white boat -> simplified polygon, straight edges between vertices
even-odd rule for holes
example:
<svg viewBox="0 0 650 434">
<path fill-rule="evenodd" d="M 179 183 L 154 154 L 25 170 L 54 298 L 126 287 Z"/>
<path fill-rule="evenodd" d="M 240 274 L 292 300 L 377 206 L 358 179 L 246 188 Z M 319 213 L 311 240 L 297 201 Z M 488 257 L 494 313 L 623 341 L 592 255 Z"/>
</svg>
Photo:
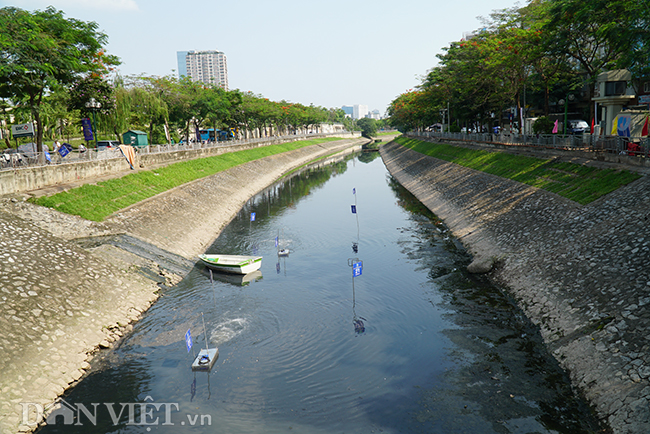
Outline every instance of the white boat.
<svg viewBox="0 0 650 434">
<path fill-rule="evenodd" d="M 221 254 L 200 254 L 199 257 L 204 264 L 214 270 L 224 272 L 238 274 L 247 274 L 258 270 L 261 266 L 262 256 L 229 255 Z"/>
</svg>

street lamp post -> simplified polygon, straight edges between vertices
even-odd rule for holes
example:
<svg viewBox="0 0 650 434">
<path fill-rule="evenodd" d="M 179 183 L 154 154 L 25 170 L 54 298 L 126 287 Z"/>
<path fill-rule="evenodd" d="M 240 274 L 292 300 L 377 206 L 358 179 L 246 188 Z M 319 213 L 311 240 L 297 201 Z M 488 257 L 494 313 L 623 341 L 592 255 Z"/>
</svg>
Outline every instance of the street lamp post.
<svg viewBox="0 0 650 434">
<path fill-rule="evenodd" d="M 94 138 L 95 140 L 95 148 L 97 148 L 97 133 L 95 114 L 96 111 L 101 108 L 101 103 L 95 100 L 95 98 L 91 97 L 89 101 L 85 103 L 85 107 L 90 109 L 92 111 L 93 119 Z"/>
<path fill-rule="evenodd" d="M 568 112 L 568 105 L 569 101 L 573 101 L 576 97 L 572 94 L 568 94 L 566 98 L 566 99 L 558 101 L 561 105 L 564 101 L 564 135 L 568 134 L 567 133 Z"/>
</svg>

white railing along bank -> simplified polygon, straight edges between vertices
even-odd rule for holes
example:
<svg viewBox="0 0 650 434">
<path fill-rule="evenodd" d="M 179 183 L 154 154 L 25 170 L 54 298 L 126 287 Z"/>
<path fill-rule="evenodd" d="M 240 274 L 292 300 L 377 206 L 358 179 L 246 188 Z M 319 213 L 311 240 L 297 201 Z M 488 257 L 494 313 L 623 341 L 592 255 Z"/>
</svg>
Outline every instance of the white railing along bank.
<svg viewBox="0 0 650 434">
<path fill-rule="evenodd" d="M 650 141 L 648 137 L 635 137 L 601 136 L 586 134 L 567 135 L 553 134 L 549 135 L 509 134 L 468 133 L 410 132 L 406 135 L 444 140 L 456 140 L 470 142 L 478 142 L 505 145 L 544 148 L 549 149 L 581 151 L 589 152 L 600 151 L 620 155 L 638 156 L 648 158 L 650 150 Z"/>
<path fill-rule="evenodd" d="M 72 164 L 87 161 L 123 158 L 121 151 L 117 149 L 107 149 L 99 151 L 92 149 L 80 151 L 74 149 L 62 158 L 59 153 L 54 151 L 47 152 L 42 155 L 36 152 L 24 152 L 0 153 L 0 171 L 26 167 L 34 167 L 63 164 Z M 327 136 L 342 137 L 359 135 L 359 133 L 344 132 L 342 133 L 329 133 L 271 136 L 267 137 L 211 142 L 197 142 L 173 144 L 165 144 L 151 145 L 141 148 L 136 148 L 136 153 L 140 155 L 147 154 L 155 154 L 220 147 L 223 148 L 245 144 L 257 144 L 261 143 L 291 141 Z"/>
</svg>

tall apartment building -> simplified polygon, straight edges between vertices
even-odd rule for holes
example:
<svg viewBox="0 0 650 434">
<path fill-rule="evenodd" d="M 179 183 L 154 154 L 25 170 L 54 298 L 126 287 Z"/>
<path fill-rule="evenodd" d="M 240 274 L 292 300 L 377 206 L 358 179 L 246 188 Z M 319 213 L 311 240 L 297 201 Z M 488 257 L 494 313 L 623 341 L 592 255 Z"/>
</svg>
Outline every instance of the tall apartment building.
<svg viewBox="0 0 650 434">
<path fill-rule="evenodd" d="M 186 61 L 187 51 L 178 51 L 177 54 L 178 72 L 179 78 L 182 77 L 187 76 L 187 70 Z"/>
<path fill-rule="evenodd" d="M 185 75 L 189 77 L 194 81 L 199 81 L 208 84 L 217 85 L 228 91 L 228 76 L 226 55 L 222 52 L 214 50 L 207 51 L 197 51 L 177 52 L 179 67 L 179 76 Z M 183 52 L 185 61 L 184 65 L 182 64 Z"/>
<path fill-rule="evenodd" d="M 353 114 L 352 118 L 355 119 L 360 119 L 365 117 L 368 113 L 368 106 L 366 105 L 354 105 L 353 108 Z"/>
</svg>

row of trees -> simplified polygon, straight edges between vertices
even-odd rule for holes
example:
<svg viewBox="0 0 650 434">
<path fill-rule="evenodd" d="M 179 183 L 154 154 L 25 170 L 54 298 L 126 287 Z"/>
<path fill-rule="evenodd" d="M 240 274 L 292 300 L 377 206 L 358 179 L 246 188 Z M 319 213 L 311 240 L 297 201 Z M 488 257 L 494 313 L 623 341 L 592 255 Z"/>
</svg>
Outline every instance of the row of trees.
<svg viewBox="0 0 650 434">
<path fill-rule="evenodd" d="M 403 130 L 423 128 L 442 121 L 448 104 L 456 127 L 499 124 L 503 111 L 511 110 L 516 120 L 521 108 L 532 109 L 539 115 L 548 115 L 559 100 L 565 99 L 570 93 L 582 101 L 583 116 L 594 119 L 594 105 L 589 104 L 597 75 L 608 69 L 629 69 L 636 80 L 650 75 L 650 11 L 644 3 L 633 0 L 530 0 L 527 5 L 493 12 L 489 18 L 484 20 L 485 27 L 466 39 L 450 44 L 439 57 L 439 65 L 428 71 L 416 89 L 403 93 L 390 104 L 388 111 L 393 125 Z"/>
<path fill-rule="evenodd" d="M 114 134 L 113 138 L 118 139 L 120 134 L 130 128 L 147 131 L 152 143 L 165 143 L 171 140 L 180 141 L 195 137 L 196 130 L 206 128 L 218 130 L 237 130 L 244 138 L 251 134 L 258 137 L 275 134 L 289 134 L 299 130 L 316 131 L 321 123 L 342 123 L 351 129 L 353 125 L 341 109 L 328 109 L 283 101 L 275 102 L 261 96 L 238 90 L 225 90 L 221 87 L 195 82 L 186 77 L 179 79 L 173 76 L 161 77 L 124 77 L 116 76 L 109 82 L 102 77 L 90 75 L 78 79 L 67 94 L 68 118 L 65 123 L 76 127 L 79 123 L 73 116 L 89 116 L 88 109 L 84 106 L 90 96 L 102 104 L 98 114 L 98 129 Z"/>
<path fill-rule="evenodd" d="M 289 133 L 300 129 L 309 130 L 324 122 L 345 124 L 348 130 L 354 126 L 341 109 L 329 109 L 284 101 L 274 102 L 253 93 L 224 89 L 173 77 L 122 77 L 113 73 L 115 67 L 120 63 L 118 58 L 104 52 L 107 36 L 99 31 L 96 23 L 66 18 L 62 12 L 50 7 L 43 11 L 30 12 L 14 7 L 0 8 L 0 114 L 8 125 L 10 116 L 17 123 L 33 121 L 37 124 L 36 142 L 40 152 L 43 148 L 43 140 L 78 136 L 80 132 L 81 118 L 96 115 L 99 130 L 108 138 L 120 140 L 121 134 L 129 129 L 147 130 L 151 142 L 160 143 L 183 138 L 187 140 L 198 128 L 236 129 L 244 134 L 264 135 Z M 88 104 L 92 98 L 101 105 L 94 113 Z"/>
</svg>

